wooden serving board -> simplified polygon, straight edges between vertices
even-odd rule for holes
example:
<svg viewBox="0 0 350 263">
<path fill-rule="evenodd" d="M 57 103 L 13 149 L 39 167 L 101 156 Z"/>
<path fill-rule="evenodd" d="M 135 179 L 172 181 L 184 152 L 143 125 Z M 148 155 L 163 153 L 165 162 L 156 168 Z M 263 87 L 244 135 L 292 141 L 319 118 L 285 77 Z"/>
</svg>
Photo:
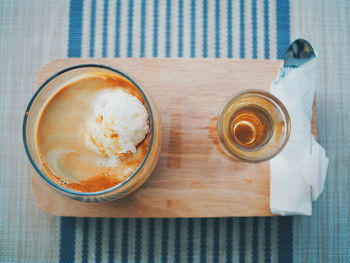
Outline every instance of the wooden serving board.
<svg viewBox="0 0 350 263">
<path fill-rule="evenodd" d="M 154 173 L 142 187 L 131 195 L 117 201 L 106 203 L 85 203 L 69 199 L 53 190 L 38 176 L 33 176 L 33 190 L 38 206 L 48 213 L 59 216 L 90 217 L 212 217 L 271 216 L 269 205 L 269 163 L 251 164 L 232 160 L 221 151 L 215 133 L 216 117 L 220 108 L 230 96 L 239 91 L 247 89 L 258 89 L 269 90 L 271 82 L 276 78 L 281 61 L 277 60 L 192 59 L 119 58 L 107 59 L 77 59 L 56 60 L 43 67 L 38 74 L 36 81 L 37 87 L 53 74 L 65 68 L 80 64 L 102 64 L 116 68 L 127 74 L 151 94 L 160 111 L 164 129 L 164 138 L 161 159 Z M 316 130 L 316 122 L 314 118 L 312 129 Z"/>
</svg>

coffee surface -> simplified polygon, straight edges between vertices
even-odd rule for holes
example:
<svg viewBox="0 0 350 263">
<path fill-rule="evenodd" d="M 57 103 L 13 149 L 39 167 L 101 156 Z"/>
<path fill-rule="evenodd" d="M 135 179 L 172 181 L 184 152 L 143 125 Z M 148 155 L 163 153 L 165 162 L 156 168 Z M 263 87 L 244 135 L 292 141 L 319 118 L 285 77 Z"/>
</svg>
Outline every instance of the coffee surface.
<svg viewBox="0 0 350 263">
<path fill-rule="evenodd" d="M 137 99 L 139 103 L 144 103 L 144 99 L 137 88 L 129 81 L 121 76 L 97 72 L 86 74 L 78 79 L 65 85 L 52 96 L 43 109 L 37 122 L 35 143 L 37 152 L 46 175 L 60 185 L 66 188 L 83 192 L 95 192 L 110 188 L 124 181 L 139 167 L 148 151 L 150 139 L 150 132 L 147 132 L 145 138 L 138 144 L 133 152 L 117 152 L 117 154 L 105 154 L 102 148 L 107 145 L 98 145 L 101 151 L 94 150 L 87 142 L 87 138 L 89 130 L 87 124 L 95 113 L 94 103 L 99 95 L 107 92 L 111 93 L 121 90 Z M 118 134 L 113 133 L 108 140 L 118 140 Z M 102 130 L 97 131 L 104 136 L 110 136 Z M 101 122 L 100 116 L 96 121 Z"/>
</svg>

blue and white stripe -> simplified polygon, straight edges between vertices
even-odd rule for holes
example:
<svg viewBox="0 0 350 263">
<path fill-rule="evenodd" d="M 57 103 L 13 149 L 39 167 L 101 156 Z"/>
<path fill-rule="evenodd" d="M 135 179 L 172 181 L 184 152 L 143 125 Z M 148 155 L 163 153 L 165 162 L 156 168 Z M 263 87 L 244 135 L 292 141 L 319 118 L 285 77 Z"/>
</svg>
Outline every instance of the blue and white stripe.
<svg viewBox="0 0 350 263">
<path fill-rule="evenodd" d="M 289 43 L 289 0 L 224 0 L 187 0 L 150 0 L 70 0 L 68 57 L 198 57 L 280 59 Z M 293 262 L 292 232 L 292 217 L 284 218 L 229 218 L 207 219 L 113 219 L 61 218 L 60 262 L 287 262 Z"/>
<path fill-rule="evenodd" d="M 72 41 L 82 41 L 79 50 L 73 47 L 71 56 L 94 57 L 205 57 L 264 58 L 276 58 L 283 55 L 282 51 L 278 53 L 280 46 L 283 51 L 289 41 L 289 30 L 284 23 L 289 20 L 289 4 L 287 0 L 278 1 L 266 0 L 203 0 L 199 1 L 191 0 L 154 0 L 150 1 L 142 0 L 130 0 L 126 1 L 118 0 L 85 0 L 72 3 L 70 30 L 80 30 L 81 37 Z M 80 11 L 84 19 L 78 20 Z M 79 11 L 79 5 L 84 8 Z"/>
</svg>

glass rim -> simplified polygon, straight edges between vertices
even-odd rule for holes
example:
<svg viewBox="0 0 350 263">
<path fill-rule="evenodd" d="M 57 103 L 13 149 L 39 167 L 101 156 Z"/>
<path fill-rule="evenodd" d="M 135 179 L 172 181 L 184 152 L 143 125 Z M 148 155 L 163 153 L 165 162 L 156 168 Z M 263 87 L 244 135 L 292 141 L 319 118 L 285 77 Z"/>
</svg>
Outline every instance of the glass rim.
<svg viewBox="0 0 350 263">
<path fill-rule="evenodd" d="M 251 163 L 259 163 L 267 161 L 273 158 L 279 154 L 283 149 L 289 140 L 291 129 L 291 122 L 290 117 L 288 111 L 282 102 L 275 96 L 269 92 L 264 90 L 258 89 L 247 89 L 242 91 L 237 92 L 233 95 L 224 103 L 219 112 L 217 116 L 217 123 L 216 127 L 217 129 L 217 136 L 221 145 L 225 151 L 234 157 L 239 159 L 239 160 Z M 284 137 L 283 142 L 279 148 L 273 154 L 261 159 L 250 159 L 242 157 L 237 154 L 228 147 L 223 141 L 221 137 L 223 132 L 220 123 L 221 120 L 225 111 L 232 101 L 238 97 L 246 94 L 257 94 L 266 97 L 276 103 L 280 111 L 282 112 L 285 119 L 286 127 L 286 132 Z"/>
<path fill-rule="evenodd" d="M 148 159 L 153 145 L 154 139 L 154 118 L 152 109 L 149 101 L 146 95 L 142 90 L 138 84 L 130 77 L 126 74 L 121 71 L 111 67 L 99 64 L 80 64 L 78 65 L 72 66 L 64 69 L 54 74 L 46 80 L 40 86 L 35 92 L 32 96 L 26 108 L 22 125 L 22 138 L 26 154 L 32 166 L 39 176 L 47 182 L 51 186 L 55 188 L 60 191 L 62 191 L 71 195 L 84 196 L 97 196 L 110 193 L 122 187 L 132 180 L 138 173 L 141 170 Z M 145 101 L 147 107 L 149 111 L 151 127 L 150 131 L 151 133 L 150 143 L 145 156 L 143 160 L 136 170 L 124 181 L 110 188 L 105 189 L 100 191 L 92 192 L 84 192 L 74 191 L 63 187 L 56 183 L 52 180 L 48 178 L 45 174 L 35 163 L 29 150 L 27 142 L 27 137 L 26 133 L 27 129 L 27 120 L 30 114 L 31 108 L 40 92 L 45 89 L 48 84 L 55 79 L 65 73 L 80 68 L 100 68 L 109 70 L 114 72 L 120 75 L 125 78 L 129 81 L 135 86 L 142 96 Z"/>
</svg>

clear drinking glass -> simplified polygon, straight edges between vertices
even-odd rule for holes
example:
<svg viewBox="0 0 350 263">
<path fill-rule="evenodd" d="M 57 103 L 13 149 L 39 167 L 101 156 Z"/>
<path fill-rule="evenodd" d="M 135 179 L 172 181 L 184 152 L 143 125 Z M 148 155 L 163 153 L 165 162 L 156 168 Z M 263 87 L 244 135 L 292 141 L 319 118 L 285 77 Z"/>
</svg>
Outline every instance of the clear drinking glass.
<svg viewBox="0 0 350 263">
<path fill-rule="evenodd" d="M 278 154 L 287 143 L 290 133 L 290 128 L 291 124 L 288 112 L 282 102 L 270 93 L 260 90 L 246 90 L 235 95 L 228 100 L 223 106 L 218 115 L 217 131 L 219 142 L 226 153 L 231 156 L 247 162 L 261 162 L 269 160 Z"/>
<path fill-rule="evenodd" d="M 111 201 L 122 197 L 129 194 L 139 188 L 151 174 L 156 166 L 160 156 L 162 144 L 162 127 L 159 113 L 151 97 L 143 90 L 129 77 L 123 73 L 108 66 L 88 64 L 89 65 L 79 65 L 62 70 L 45 81 L 35 93 L 31 99 L 25 113 L 23 124 L 23 139 L 25 150 L 30 161 L 37 174 L 51 187 L 62 194 L 73 199 L 81 201 L 92 202 Z M 123 182 L 111 188 L 96 192 L 81 192 L 68 189 L 61 186 L 54 182 L 44 171 L 35 147 L 35 128 L 41 111 L 50 97 L 54 94 L 66 83 L 79 76 L 91 72 L 103 72 L 121 76 L 133 83 L 143 97 L 150 116 L 150 144 L 143 161 L 133 174 Z"/>
</svg>

